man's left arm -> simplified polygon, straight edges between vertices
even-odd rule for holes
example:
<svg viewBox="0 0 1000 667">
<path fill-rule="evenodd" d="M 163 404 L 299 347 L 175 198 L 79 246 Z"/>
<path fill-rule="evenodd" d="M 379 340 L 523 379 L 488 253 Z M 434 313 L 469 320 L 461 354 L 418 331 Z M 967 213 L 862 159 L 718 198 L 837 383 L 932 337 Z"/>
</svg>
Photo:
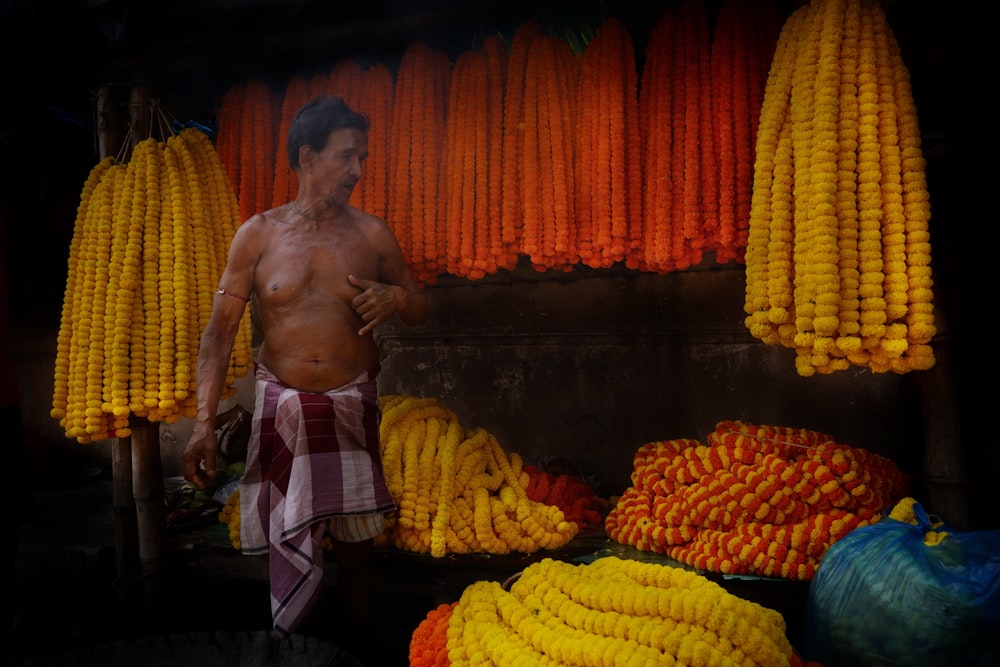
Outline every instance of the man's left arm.
<svg viewBox="0 0 1000 667">
<path fill-rule="evenodd" d="M 416 326 L 425 322 L 429 314 L 429 299 L 417 284 L 394 235 L 384 222 L 379 221 L 379 229 L 375 236 L 375 244 L 379 255 L 378 280 L 366 280 L 353 275 L 348 275 L 348 281 L 363 291 L 352 300 L 352 306 L 366 324 L 358 333 L 362 335 L 373 331 L 375 327 L 397 314 L 407 326 Z"/>
</svg>

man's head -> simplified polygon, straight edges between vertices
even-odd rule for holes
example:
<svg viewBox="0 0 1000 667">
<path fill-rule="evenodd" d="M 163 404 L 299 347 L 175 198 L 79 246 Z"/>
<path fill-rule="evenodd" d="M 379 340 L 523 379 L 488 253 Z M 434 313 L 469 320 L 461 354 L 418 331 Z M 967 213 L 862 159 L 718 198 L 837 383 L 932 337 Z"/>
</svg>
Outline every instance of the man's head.
<svg viewBox="0 0 1000 667">
<path fill-rule="evenodd" d="M 367 135 L 370 124 L 368 117 L 351 109 L 341 97 L 324 95 L 313 99 L 302 106 L 293 117 L 288 133 L 286 144 L 290 166 L 296 170 L 300 168 L 299 159 L 300 149 L 304 146 L 309 146 L 315 151 L 319 152 L 325 147 L 332 132 L 344 128 L 358 129 Z"/>
</svg>

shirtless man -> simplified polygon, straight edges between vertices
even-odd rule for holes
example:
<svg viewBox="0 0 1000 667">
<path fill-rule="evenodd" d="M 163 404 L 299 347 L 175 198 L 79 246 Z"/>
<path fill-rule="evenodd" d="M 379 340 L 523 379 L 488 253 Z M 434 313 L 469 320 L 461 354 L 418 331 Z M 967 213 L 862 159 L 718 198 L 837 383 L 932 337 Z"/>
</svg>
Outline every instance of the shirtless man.
<svg viewBox="0 0 1000 667">
<path fill-rule="evenodd" d="M 244 553 L 269 554 L 272 614 L 275 630 L 287 635 L 298 629 L 319 597 L 322 574 L 321 537 L 329 530 L 338 564 L 338 580 L 354 635 L 365 631 L 374 594 L 373 538 L 384 530 L 383 515 L 395 507 L 385 486 L 378 449 L 377 377 L 379 354 L 372 332 L 396 314 L 409 326 L 421 324 L 428 316 L 428 300 L 415 281 L 392 232 L 383 220 L 348 205 L 367 154 L 368 118 L 352 111 L 340 98 L 326 97 L 314 99 L 299 110 L 289 129 L 287 145 L 290 163 L 298 177 L 298 195 L 292 202 L 252 216 L 235 233 L 200 348 L 197 369 L 198 412 L 191 437 L 182 454 L 185 478 L 200 489 L 212 484 L 219 452 L 214 423 L 234 340 L 249 296 L 256 299 L 263 337 L 256 359 L 256 404 L 246 472 L 241 485 L 241 539 Z"/>
</svg>

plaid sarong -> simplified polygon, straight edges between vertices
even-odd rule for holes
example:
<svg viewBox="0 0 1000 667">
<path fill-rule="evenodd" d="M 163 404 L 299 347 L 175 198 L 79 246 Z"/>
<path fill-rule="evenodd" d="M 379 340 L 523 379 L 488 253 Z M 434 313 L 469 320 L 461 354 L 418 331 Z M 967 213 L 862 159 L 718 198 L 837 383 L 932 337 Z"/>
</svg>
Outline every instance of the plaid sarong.
<svg viewBox="0 0 1000 667">
<path fill-rule="evenodd" d="M 378 364 L 343 386 L 324 393 L 302 392 L 286 386 L 260 363 L 256 364 L 256 399 L 245 473 L 240 486 L 242 551 L 246 554 L 268 554 L 273 628 L 285 634 L 292 634 L 320 597 L 323 571 L 322 541 L 325 520 L 336 515 L 359 515 L 389 512 L 396 509 L 383 476 L 379 444 L 379 409 L 376 379 L 379 369 Z"/>
</svg>

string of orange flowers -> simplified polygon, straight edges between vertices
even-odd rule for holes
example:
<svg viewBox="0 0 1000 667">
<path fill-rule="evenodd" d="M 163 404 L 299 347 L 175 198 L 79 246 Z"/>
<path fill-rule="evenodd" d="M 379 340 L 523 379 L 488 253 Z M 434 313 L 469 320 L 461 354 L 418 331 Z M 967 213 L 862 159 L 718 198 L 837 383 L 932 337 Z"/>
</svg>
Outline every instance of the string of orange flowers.
<svg viewBox="0 0 1000 667">
<path fill-rule="evenodd" d="M 242 113 L 244 106 L 246 85 L 244 81 L 229 87 L 223 95 L 218 112 L 218 128 L 215 146 L 236 195 L 239 196 L 238 187 L 240 180 L 240 165 L 239 152 L 241 139 Z"/>
<path fill-rule="evenodd" d="M 643 166 L 643 208 L 645 215 L 643 226 L 643 254 L 638 268 L 664 274 L 673 269 L 673 264 L 670 252 L 673 196 L 672 151 L 672 100 L 670 84 L 673 55 L 673 22 L 677 20 L 675 7 L 671 6 L 666 8 L 651 30 L 647 43 L 639 90 L 639 116 L 642 135 L 640 160 Z"/>
<path fill-rule="evenodd" d="M 629 130 L 638 123 L 638 81 L 633 44 L 629 33 L 620 19 L 610 18 L 603 23 L 584 51 L 581 69 L 581 86 L 597 89 L 597 105 L 591 107 L 589 112 L 597 114 L 594 120 L 598 153 L 596 199 L 592 204 L 601 258 L 597 265 L 606 267 L 624 260 L 633 240 L 632 224 L 640 233 L 642 220 L 641 195 L 636 194 L 638 172 L 634 171 L 635 163 L 639 163 L 637 137 Z"/>
<path fill-rule="evenodd" d="M 246 82 L 246 92 L 243 111 L 240 124 L 242 140 L 239 159 L 247 165 L 267 165 L 273 160 L 276 145 L 275 126 L 272 110 L 273 100 L 269 85 L 262 79 L 255 77 Z M 239 198 L 241 219 L 245 220 L 255 213 L 270 207 L 273 193 L 274 172 L 270 169 L 252 168 L 245 169 L 240 168 Z"/>
<path fill-rule="evenodd" d="M 523 219 L 523 175 L 524 168 L 523 153 L 525 126 L 524 117 L 525 109 L 524 102 L 528 79 L 529 50 L 534 37 L 542 33 L 541 25 L 534 21 L 527 21 L 520 24 L 513 33 L 507 65 L 506 80 L 503 102 L 503 130 L 501 178 L 503 199 L 500 218 L 501 228 L 501 240 L 504 252 L 500 267 L 509 269 L 515 266 L 522 247 Z"/>
<path fill-rule="evenodd" d="M 294 199 L 297 195 L 297 176 L 291 168 L 288 155 L 286 150 L 276 150 L 274 158 L 274 170 L 273 193 L 271 206 L 280 206 Z M 280 113 L 278 131 L 280 137 L 287 137 L 292 118 L 297 109 L 309 99 L 309 81 L 299 74 L 290 78 L 285 87 Z"/>
<path fill-rule="evenodd" d="M 675 257 L 681 254 L 678 258 L 680 268 L 700 264 L 707 244 L 705 224 L 714 224 L 707 216 L 703 217 L 702 211 L 706 204 L 703 199 L 703 184 L 706 177 L 705 150 L 711 150 L 711 145 L 703 146 L 705 134 L 704 127 L 711 119 L 711 109 L 705 107 L 706 98 L 702 94 L 702 87 L 708 83 L 702 69 L 710 65 L 707 18 L 702 0 L 682 0 L 680 9 L 683 19 L 684 35 L 677 42 L 682 45 L 683 71 L 677 74 L 683 82 L 683 110 L 676 120 L 683 126 L 683 172 L 675 182 L 684 184 L 681 190 L 682 204 L 679 211 L 683 217 L 680 226 L 683 232 L 684 249 L 675 249 Z"/>
<path fill-rule="evenodd" d="M 443 180 L 440 175 L 440 165 L 444 148 L 447 107 L 452 70 L 446 54 L 424 42 L 413 42 L 403 54 L 396 82 L 392 123 L 395 140 L 390 147 L 390 161 L 395 179 L 389 203 L 389 224 L 393 227 L 404 253 L 413 267 L 416 279 L 424 283 L 433 283 L 446 257 L 446 228 L 438 222 L 438 204 L 443 194 Z"/>
<path fill-rule="evenodd" d="M 490 275 L 506 265 L 508 261 L 502 238 L 504 124 L 503 110 L 509 55 L 503 40 L 499 35 L 493 34 L 484 37 L 483 50 L 486 57 L 487 78 L 486 83 L 486 130 L 487 152 L 484 166 L 489 170 L 485 177 L 487 190 L 484 226 L 484 271 Z M 479 170 L 483 169 L 484 165 L 478 165 Z"/>
<path fill-rule="evenodd" d="M 553 79 L 553 85 L 548 88 L 551 133 L 553 137 L 551 153 L 553 178 L 552 241 L 553 268 L 567 270 L 579 262 L 578 228 L 575 222 L 576 212 L 577 157 L 581 152 L 577 145 L 576 129 L 579 116 L 579 59 L 566 42 L 558 42 L 554 45 L 558 65 L 557 74 Z"/>
<path fill-rule="evenodd" d="M 477 195 L 475 178 L 477 139 L 476 121 L 482 118 L 482 97 L 477 97 L 476 80 L 485 66 L 485 57 L 481 51 L 466 51 L 458 57 L 454 65 L 446 128 L 445 149 L 442 165 L 442 177 L 446 183 L 443 213 L 446 231 L 447 247 L 444 268 L 453 275 L 469 276 L 472 266 L 475 241 L 474 201 Z"/>
<path fill-rule="evenodd" d="M 523 220 L 520 251 L 531 260 L 535 270 L 545 270 L 546 266 L 542 260 L 541 205 L 541 192 L 542 182 L 547 176 L 542 170 L 540 154 L 542 140 L 539 135 L 539 124 L 545 117 L 540 118 L 541 92 L 546 82 L 545 72 L 551 69 L 547 62 L 552 53 L 548 47 L 552 38 L 546 35 L 537 35 L 530 43 L 525 70 L 524 103 L 524 131 L 522 136 L 521 157 L 523 172 L 520 188 Z"/>
<path fill-rule="evenodd" d="M 357 107 L 370 118 L 371 124 L 368 135 L 368 157 L 365 163 L 364 174 L 352 198 L 352 202 L 361 209 L 384 219 L 388 217 L 389 177 L 389 161 L 392 113 L 394 99 L 392 74 L 385 63 L 376 63 L 363 70 L 357 86 Z"/>
<path fill-rule="evenodd" d="M 416 82 L 414 73 L 417 50 L 424 47 L 421 43 L 408 47 L 401 59 L 395 81 L 394 92 L 395 105 L 393 109 L 390 148 L 390 191 L 387 222 L 394 232 L 404 254 L 409 260 L 416 279 L 420 281 L 426 276 L 425 263 L 427 258 L 434 257 L 433 246 L 428 250 L 423 247 L 424 239 L 420 239 L 417 248 L 425 251 L 416 253 L 409 231 L 412 224 L 412 189 L 410 169 L 417 154 L 411 137 L 412 119 L 418 112 L 415 108 L 405 115 L 401 109 L 412 101 L 412 89 Z"/>
</svg>

